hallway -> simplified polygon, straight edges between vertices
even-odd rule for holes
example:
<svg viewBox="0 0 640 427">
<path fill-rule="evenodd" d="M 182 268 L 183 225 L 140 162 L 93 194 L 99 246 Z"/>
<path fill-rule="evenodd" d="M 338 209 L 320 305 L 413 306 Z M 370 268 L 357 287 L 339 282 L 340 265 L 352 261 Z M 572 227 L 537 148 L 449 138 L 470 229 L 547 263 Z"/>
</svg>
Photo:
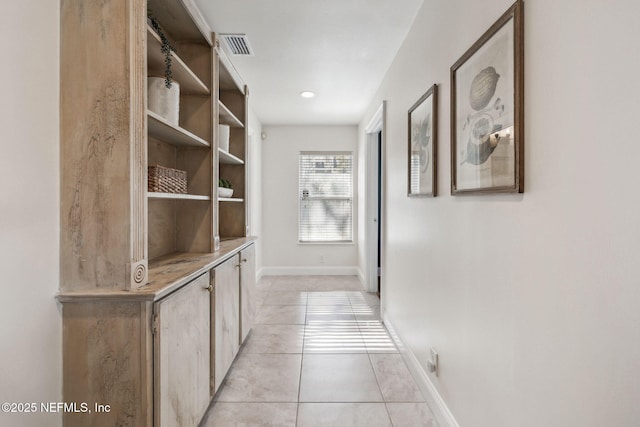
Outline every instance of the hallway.
<svg viewBox="0 0 640 427">
<path fill-rule="evenodd" d="M 262 279 L 257 286 L 258 313 L 253 330 L 229 372 L 203 422 L 205 427 L 250 426 L 302 426 L 435 427 L 437 423 L 397 349 L 380 320 L 380 303 L 377 296 L 362 291 L 362 287 L 356 276 L 270 276 Z"/>
</svg>

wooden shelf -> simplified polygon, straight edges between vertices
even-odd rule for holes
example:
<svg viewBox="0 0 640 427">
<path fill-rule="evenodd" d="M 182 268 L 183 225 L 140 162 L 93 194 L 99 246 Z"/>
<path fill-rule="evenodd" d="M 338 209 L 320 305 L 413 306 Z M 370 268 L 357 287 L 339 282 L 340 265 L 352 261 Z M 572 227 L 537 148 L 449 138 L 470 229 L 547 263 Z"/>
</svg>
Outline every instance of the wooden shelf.
<svg viewBox="0 0 640 427">
<path fill-rule="evenodd" d="M 243 165 L 244 161 L 230 153 L 219 148 L 219 162 L 224 164 L 228 164 Z"/>
<path fill-rule="evenodd" d="M 244 128 L 244 124 L 220 101 L 218 101 L 219 107 L 219 120 L 221 124 L 225 124 L 233 127 Z"/>
<path fill-rule="evenodd" d="M 162 24 L 165 31 L 176 41 L 188 41 L 192 43 L 205 43 L 210 46 L 213 46 L 212 31 L 201 12 L 196 6 L 195 2 L 191 0 L 187 1 L 183 0 L 178 1 L 166 0 L 147 0 L 147 8 L 158 21 Z"/>
<path fill-rule="evenodd" d="M 212 199 L 208 196 L 187 194 L 163 193 L 157 192 L 148 192 L 148 199 L 163 199 L 186 200 L 192 200 L 209 201 Z"/>
<path fill-rule="evenodd" d="M 200 79 L 184 62 L 175 52 L 171 52 L 172 60 L 172 69 L 173 79 L 180 84 L 180 90 L 181 94 L 190 95 L 210 95 L 210 90 Z M 164 60 L 164 55 L 161 51 L 161 40 L 157 33 L 149 26 L 147 26 L 147 44 L 148 76 L 164 76 L 165 65 Z"/>
<path fill-rule="evenodd" d="M 217 199 L 222 202 L 244 202 L 244 199 L 240 198 L 223 198 L 221 197 Z"/>
<path fill-rule="evenodd" d="M 188 146 L 204 148 L 211 147 L 208 142 L 192 133 L 178 126 L 176 126 L 170 123 L 165 119 L 152 111 L 147 110 L 148 119 L 148 128 L 149 134 L 172 145 L 179 146 Z"/>
<path fill-rule="evenodd" d="M 237 90 L 241 93 L 245 92 L 244 88 L 245 84 L 237 71 L 225 53 L 222 49 L 218 49 L 220 61 L 219 78 L 219 86 L 221 90 Z"/>
</svg>

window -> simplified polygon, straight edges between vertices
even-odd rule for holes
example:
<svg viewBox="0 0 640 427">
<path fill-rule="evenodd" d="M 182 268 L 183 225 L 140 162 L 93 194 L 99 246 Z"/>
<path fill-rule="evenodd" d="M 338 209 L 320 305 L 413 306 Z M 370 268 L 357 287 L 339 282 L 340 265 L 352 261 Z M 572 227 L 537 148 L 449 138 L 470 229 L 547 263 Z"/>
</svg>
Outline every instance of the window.
<svg viewBox="0 0 640 427">
<path fill-rule="evenodd" d="M 349 152 L 301 152 L 299 160 L 299 242 L 352 242 L 353 238 L 352 206 L 353 200 L 353 155 Z"/>
</svg>

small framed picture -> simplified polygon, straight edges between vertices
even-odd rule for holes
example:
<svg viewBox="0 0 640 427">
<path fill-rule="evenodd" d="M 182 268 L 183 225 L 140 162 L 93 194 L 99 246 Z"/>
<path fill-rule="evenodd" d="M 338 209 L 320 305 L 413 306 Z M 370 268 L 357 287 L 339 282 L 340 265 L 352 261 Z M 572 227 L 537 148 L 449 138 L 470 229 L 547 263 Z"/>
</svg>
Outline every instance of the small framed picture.
<svg viewBox="0 0 640 427">
<path fill-rule="evenodd" d="M 524 192 L 524 90 L 523 2 L 519 0 L 509 8 L 451 68 L 451 194 L 471 193 Z"/>
<path fill-rule="evenodd" d="M 436 157 L 437 153 L 437 85 L 434 84 L 408 111 L 408 196 L 436 196 L 437 192 Z"/>
</svg>

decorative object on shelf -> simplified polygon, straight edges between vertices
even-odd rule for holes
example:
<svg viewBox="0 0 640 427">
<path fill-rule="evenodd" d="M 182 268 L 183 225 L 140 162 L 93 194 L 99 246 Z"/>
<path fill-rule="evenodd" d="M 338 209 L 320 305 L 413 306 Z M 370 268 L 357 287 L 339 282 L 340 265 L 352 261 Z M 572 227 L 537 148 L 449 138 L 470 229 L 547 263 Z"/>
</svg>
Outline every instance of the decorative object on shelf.
<svg viewBox="0 0 640 427">
<path fill-rule="evenodd" d="M 148 192 L 157 192 L 181 194 L 187 194 L 187 175 L 186 171 L 179 170 L 157 165 L 150 165 L 148 168 Z"/>
<path fill-rule="evenodd" d="M 434 84 L 409 110 L 408 117 L 408 196 L 436 196 L 437 192 L 436 158 L 437 152 L 437 85 Z"/>
<path fill-rule="evenodd" d="M 165 78 L 164 82 L 166 87 L 169 89 L 172 87 L 172 60 L 171 53 L 176 51 L 174 47 L 170 42 L 168 38 L 165 34 L 157 20 L 153 17 L 151 11 L 148 11 L 148 21 L 151 26 L 161 39 L 161 51 L 164 55 L 165 59 Z"/>
<path fill-rule="evenodd" d="M 222 124 L 221 123 L 218 127 L 219 147 L 222 151 L 229 152 L 229 142 L 230 130 L 230 126 Z"/>
<path fill-rule="evenodd" d="M 232 184 L 227 180 L 223 178 L 220 178 L 218 184 L 218 195 L 219 197 L 228 198 L 232 197 L 233 193 L 233 191 Z"/>
<path fill-rule="evenodd" d="M 179 126 L 179 115 L 180 87 L 176 81 L 168 88 L 164 83 L 165 79 L 158 77 L 148 77 L 148 109 L 159 115 L 175 126 Z"/>
<path fill-rule="evenodd" d="M 524 72 L 523 1 L 517 0 L 451 68 L 451 147 L 452 177 L 451 188 L 452 194 L 469 193 L 524 192 Z"/>
</svg>

